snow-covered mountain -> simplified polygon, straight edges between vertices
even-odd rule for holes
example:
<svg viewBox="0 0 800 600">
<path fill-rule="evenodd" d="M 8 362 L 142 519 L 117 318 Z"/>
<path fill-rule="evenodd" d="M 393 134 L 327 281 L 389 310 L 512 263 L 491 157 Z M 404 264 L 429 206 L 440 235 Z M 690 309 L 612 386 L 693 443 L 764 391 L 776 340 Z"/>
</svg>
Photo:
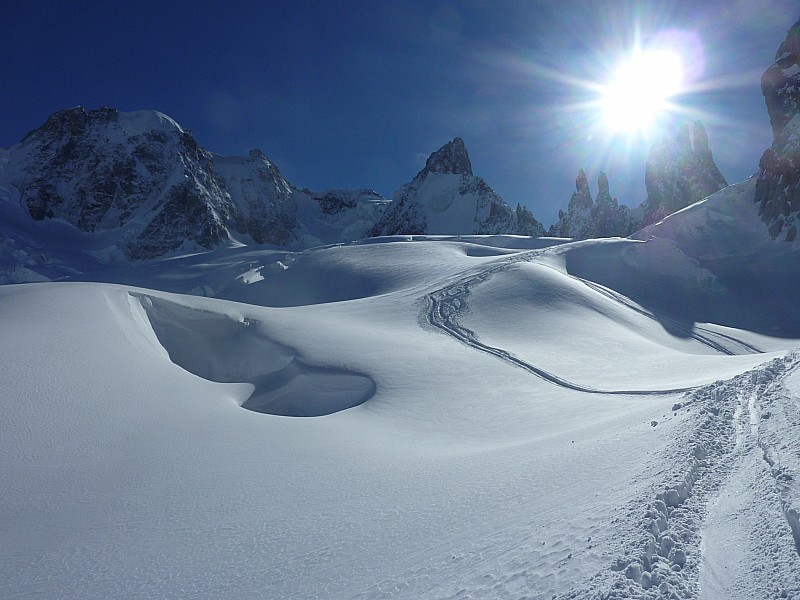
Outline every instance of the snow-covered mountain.
<svg viewBox="0 0 800 600">
<path fill-rule="evenodd" d="M 387 202 L 371 192 L 359 190 L 315 194 L 294 188 L 260 150 L 253 150 L 248 157 L 221 157 L 202 148 L 190 133 L 164 114 L 153 111 L 122 112 L 107 108 L 89 111 L 79 107 L 54 113 L 45 124 L 0 154 L 0 180 L 6 189 L 5 200 L 13 196 L 34 220 L 60 219 L 87 233 L 115 233 L 105 237 L 111 250 L 117 246 L 128 260 L 149 259 L 164 255 L 210 249 L 226 244 L 249 241 L 295 247 L 360 239 L 383 212 Z"/>
<path fill-rule="evenodd" d="M 765 151 L 761 158 L 755 200 L 759 205 L 759 211 L 773 238 L 793 241 L 797 235 L 800 206 L 800 178 L 797 173 L 800 162 L 800 20 L 790 30 L 777 52 L 775 61 L 763 74 L 761 84 L 774 136 L 772 146 Z"/>
<path fill-rule="evenodd" d="M 383 216 L 370 231 L 370 236 L 380 236 L 402 234 L 439 234 L 448 235 L 471 234 L 499 234 L 544 235 L 544 228 L 533 216 L 528 209 L 518 205 L 517 210 L 513 209 L 479 177 L 474 175 L 469 157 L 462 139 L 457 137 L 429 156 L 424 168 L 407 184 L 394 193 L 392 203 Z"/>
</svg>

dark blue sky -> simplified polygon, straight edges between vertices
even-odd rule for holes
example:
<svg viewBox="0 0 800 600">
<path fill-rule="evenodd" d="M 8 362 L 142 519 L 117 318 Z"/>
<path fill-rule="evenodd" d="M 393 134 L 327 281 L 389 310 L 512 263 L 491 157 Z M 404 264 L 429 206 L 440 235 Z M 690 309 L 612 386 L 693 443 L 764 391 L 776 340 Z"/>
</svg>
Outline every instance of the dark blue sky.
<svg viewBox="0 0 800 600">
<path fill-rule="evenodd" d="M 192 131 L 203 146 L 221 154 L 244 154 L 251 148 L 262 148 L 293 184 L 317 190 L 333 187 L 370 187 L 387 196 L 417 173 L 427 155 L 456 135 L 464 138 L 476 173 L 512 204 L 525 203 L 548 225 L 572 195 L 576 170 L 583 166 L 594 185 L 600 169 L 608 173 L 612 194 L 631 206 L 644 200 L 644 163 L 650 142 L 611 137 L 598 125 L 596 111 L 576 108 L 575 104 L 592 96 L 578 82 L 603 82 L 617 59 L 632 45 L 637 31 L 643 44 L 660 37 L 687 43 L 696 90 L 676 99 L 688 112 L 675 118 L 689 120 L 702 113 L 718 166 L 731 183 L 754 173 L 761 153 L 772 139 L 759 85 L 760 74 L 772 62 L 778 46 L 800 14 L 796 0 L 652 2 L 546 0 L 379 1 L 165 2 L 153 3 L 61 2 L 30 0 L 4 3 L 0 25 L 0 146 L 12 145 L 54 111 L 76 105 L 161 110 Z"/>
</svg>

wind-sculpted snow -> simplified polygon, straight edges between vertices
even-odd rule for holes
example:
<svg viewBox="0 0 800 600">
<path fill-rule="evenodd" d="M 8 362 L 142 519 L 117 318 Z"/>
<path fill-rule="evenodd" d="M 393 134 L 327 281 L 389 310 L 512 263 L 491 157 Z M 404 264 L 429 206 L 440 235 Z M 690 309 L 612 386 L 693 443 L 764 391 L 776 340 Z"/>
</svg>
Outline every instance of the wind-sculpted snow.
<svg viewBox="0 0 800 600">
<path fill-rule="evenodd" d="M 535 250 L 507 257 L 484 267 L 472 271 L 446 286 L 427 295 L 426 319 L 428 323 L 474 349 L 491 355 L 558 386 L 580 392 L 613 395 L 663 395 L 683 392 L 695 386 L 673 386 L 662 388 L 625 388 L 609 389 L 581 384 L 557 374 L 505 348 L 492 345 L 481 338 L 481 332 L 469 328 L 462 322 L 470 313 L 469 298 L 475 291 L 492 278 L 507 276 L 497 287 L 497 291 L 488 295 L 484 310 L 500 311 L 501 303 L 498 296 L 502 295 L 507 303 L 516 307 L 520 302 L 508 300 L 508 296 L 513 293 L 506 280 L 510 278 L 523 289 L 521 301 L 528 299 L 536 305 L 552 302 L 560 304 L 568 303 L 570 307 L 583 304 L 594 313 L 607 313 L 614 327 L 621 329 L 627 326 L 642 327 L 641 323 L 627 323 L 620 316 L 627 312 L 655 323 L 655 317 L 623 296 L 602 286 L 565 274 L 540 262 L 547 250 Z M 684 336 L 722 355 L 752 354 L 761 352 L 756 346 L 727 334 L 700 327 L 693 327 Z M 588 298 L 575 288 L 575 283 L 590 290 L 597 298 Z M 518 271 L 526 265 L 537 270 L 531 272 L 529 282 L 526 274 Z M 551 308 L 548 313 L 554 314 L 558 311 Z M 520 323 L 519 328 L 525 328 L 526 324 Z M 674 327 L 682 325 L 676 321 Z"/>
<path fill-rule="evenodd" d="M 174 363 L 199 377 L 221 383 L 234 383 L 245 382 L 253 385 L 253 392 L 241 407 L 257 412 L 283 416 L 303 417 L 327 415 L 360 405 L 375 393 L 375 383 L 366 376 L 341 369 L 323 368 L 307 364 L 295 351 L 267 338 L 259 321 L 247 318 L 235 320 L 225 315 L 190 308 L 158 298 L 137 294 L 156 335 Z"/>
</svg>

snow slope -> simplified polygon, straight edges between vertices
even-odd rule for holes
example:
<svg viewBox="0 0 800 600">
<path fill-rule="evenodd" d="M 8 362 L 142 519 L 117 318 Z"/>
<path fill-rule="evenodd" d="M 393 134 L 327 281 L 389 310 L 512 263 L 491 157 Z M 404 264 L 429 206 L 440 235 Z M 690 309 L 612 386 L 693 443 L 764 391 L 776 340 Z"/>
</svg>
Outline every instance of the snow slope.
<svg viewBox="0 0 800 600">
<path fill-rule="evenodd" d="M 562 243 L 505 236 L 473 237 L 401 236 L 295 252 L 233 248 L 125 267 L 105 267 L 92 256 L 62 254 L 56 267 L 65 281 L 0 286 L 0 569 L 0 597 L 353 598 L 800 598 L 798 375 L 800 337 L 794 313 L 771 314 L 735 285 L 734 273 L 756 271 L 759 261 L 781 257 L 761 278 L 793 299 L 794 249 L 747 234 L 750 220 L 726 221 L 725 215 L 752 206 L 752 189 L 745 186 L 655 224 L 644 239 Z M 653 285 L 681 301 L 659 303 Z M 709 225 L 705 243 L 695 232 Z"/>
</svg>

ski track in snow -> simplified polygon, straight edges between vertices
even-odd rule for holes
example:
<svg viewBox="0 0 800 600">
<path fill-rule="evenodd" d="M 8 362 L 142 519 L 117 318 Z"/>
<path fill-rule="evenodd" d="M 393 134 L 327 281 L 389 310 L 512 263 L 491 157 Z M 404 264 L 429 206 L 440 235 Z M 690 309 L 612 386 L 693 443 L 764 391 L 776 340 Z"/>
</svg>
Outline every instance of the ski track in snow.
<svg viewBox="0 0 800 600">
<path fill-rule="evenodd" d="M 614 560 L 595 576 L 563 594 L 551 597 L 559 600 L 692 598 L 723 599 L 786 598 L 800 600 L 800 473 L 800 457 L 795 440 L 787 440 L 786 432 L 800 429 L 800 404 L 783 383 L 800 365 L 800 351 L 772 361 L 732 379 L 700 387 L 668 390 L 601 390 L 575 384 L 527 362 L 502 349 L 479 342 L 474 331 L 460 325 L 456 319 L 465 309 L 470 289 L 519 261 L 531 261 L 544 251 L 538 250 L 515 255 L 476 273 L 469 274 L 427 295 L 427 323 L 475 349 L 499 358 L 556 385 L 580 392 L 625 395 L 684 394 L 672 409 L 688 421 L 657 463 L 663 470 L 662 486 L 653 488 L 652 495 L 633 502 L 614 524 L 620 534 Z M 723 354 L 760 353 L 758 348 L 732 336 L 697 326 L 691 337 Z M 500 581 L 475 582 L 453 597 L 474 598 L 499 593 L 515 578 L 511 572 Z M 656 318 L 615 292 L 597 284 L 576 278 L 595 290 L 651 319 Z"/>
<path fill-rule="evenodd" d="M 428 323 L 474 349 L 491 355 L 520 368 L 544 380 L 564 388 L 579 392 L 612 395 L 632 395 L 655 396 L 682 393 L 695 388 L 688 387 L 657 390 L 603 390 L 577 384 L 536 366 L 516 356 L 509 351 L 486 344 L 478 340 L 474 331 L 459 324 L 457 318 L 466 309 L 466 300 L 471 288 L 486 281 L 495 274 L 505 270 L 516 263 L 525 261 L 530 262 L 537 256 L 541 255 L 547 249 L 542 249 L 521 253 L 503 259 L 499 264 L 495 264 L 478 272 L 464 276 L 454 282 L 427 295 L 427 306 L 426 319 Z M 697 341 L 723 354 L 730 355 L 738 354 L 724 344 L 733 345 L 748 353 L 761 353 L 759 349 L 731 336 L 696 327 L 690 336 Z M 601 285 L 568 275 L 567 276 L 581 282 L 610 299 L 651 319 L 657 320 L 653 315 L 632 304 L 627 298 Z M 714 341 L 711 337 L 718 337 L 721 341 Z M 548 264 L 538 263 L 551 268 Z"/>
</svg>

